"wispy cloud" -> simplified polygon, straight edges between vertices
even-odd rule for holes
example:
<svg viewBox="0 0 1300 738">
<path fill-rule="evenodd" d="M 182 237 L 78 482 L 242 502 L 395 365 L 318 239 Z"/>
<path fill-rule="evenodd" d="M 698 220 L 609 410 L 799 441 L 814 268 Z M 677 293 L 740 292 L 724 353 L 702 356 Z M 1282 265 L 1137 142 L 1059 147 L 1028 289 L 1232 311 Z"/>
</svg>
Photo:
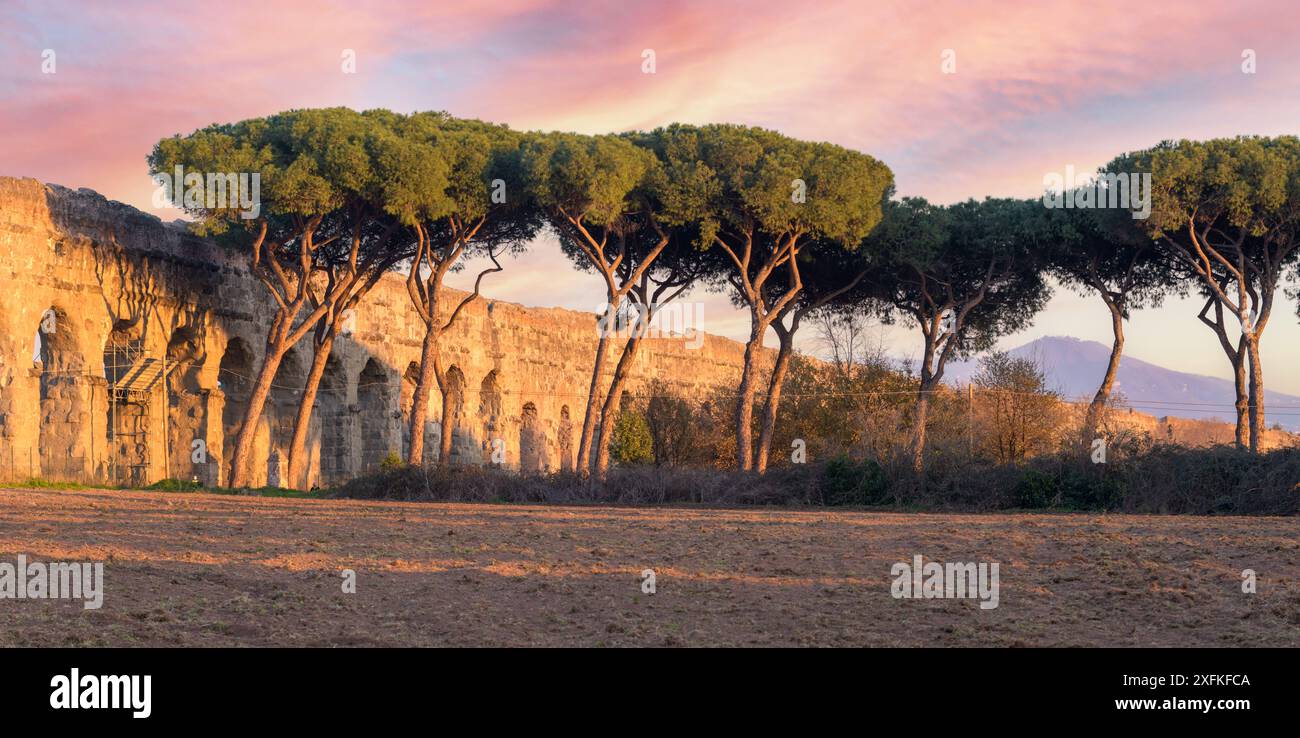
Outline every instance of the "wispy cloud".
<svg viewBox="0 0 1300 738">
<path fill-rule="evenodd" d="M 929 3 L 847 0 L 816 3 L 668 0 L 650 3 L 582 0 L 516 0 L 363 4 L 351 2 L 101 3 L 8 0 L 0 14 L 0 172 L 90 188 L 148 210 L 152 186 L 143 160 L 157 139 L 213 123 L 308 106 L 385 107 L 399 111 L 439 109 L 528 129 L 567 129 L 591 132 L 653 127 L 671 122 L 733 122 L 772 127 L 798 137 L 831 141 L 872 153 L 893 167 L 900 192 L 947 202 L 982 195 L 1035 196 L 1045 174 L 1070 164 L 1085 172 L 1119 153 L 1169 138 L 1293 132 L 1300 117 L 1300 45 L 1293 42 L 1300 10 L 1291 0 L 1242 3 L 1121 1 L 1014 3 L 998 0 Z M 1151 340 L 1176 363 L 1205 364 L 1194 322 L 1178 311 L 1151 315 L 1179 330 L 1151 329 Z M 532 268 L 522 275 L 500 275 L 498 296 L 531 304 L 586 305 L 584 287 L 557 297 L 551 286 L 538 293 Z M 1288 320 L 1270 340 L 1271 365 L 1300 363 L 1300 332 Z M 1241 55 L 1246 48 L 1257 54 L 1258 74 L 1242 74 Z M 43 49 L 57 52 L 57 74 L 41 74 Z M 357 52 L 357 74 L 341 73 L 343 49 Z M 956 74 L 941 73 L 941 53 L 955 52 Z M 642 74 L 642 52 L 655 52 L 656 72 Z M 536 266 L 556 275 L 568 267 L 552 260 Z M 1038 325 L 1054 325 L 1050 307 Z M 1284 390 L 1300 391 L 1300 377 Z"/>
</svg>

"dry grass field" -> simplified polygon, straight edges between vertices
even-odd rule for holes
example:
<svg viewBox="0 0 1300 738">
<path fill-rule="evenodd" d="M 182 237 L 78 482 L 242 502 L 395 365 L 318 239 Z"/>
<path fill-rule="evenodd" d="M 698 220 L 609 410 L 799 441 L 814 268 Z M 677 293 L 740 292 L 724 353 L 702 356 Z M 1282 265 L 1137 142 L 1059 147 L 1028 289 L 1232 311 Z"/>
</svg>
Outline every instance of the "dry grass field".
<svg viewBox="0 0 1300 738">
<path fill-rule="evenodd" d="M 766 509 L 560 507 L 336 501 L 126 491 L 2 489 L 0 493 L 0 561 L 14 562 L 18 554 L 44 560 L 105 562 L 104 607 L 91 611 L 72 601 L 0 600 L 0 645 L 9 646 L 1040 646 L 1300 646 L 1300 522 L 1293 518 L 1161 517 L 1084 514 L 914 514 Z M 935 561 L 1001 563 L 1000 607 L 982 611 L 975 600 L 893 599 L 889 568 L 918 554 Z M 643 594 L 639 576 L 648 567 L 656 572 L 656 593 Z M 1258 573 L 1258 593 L 1240 591 L 1244 568 Z M 356 571 L 356 593 L 342 592 L 342 569 Z"/>
</svg>

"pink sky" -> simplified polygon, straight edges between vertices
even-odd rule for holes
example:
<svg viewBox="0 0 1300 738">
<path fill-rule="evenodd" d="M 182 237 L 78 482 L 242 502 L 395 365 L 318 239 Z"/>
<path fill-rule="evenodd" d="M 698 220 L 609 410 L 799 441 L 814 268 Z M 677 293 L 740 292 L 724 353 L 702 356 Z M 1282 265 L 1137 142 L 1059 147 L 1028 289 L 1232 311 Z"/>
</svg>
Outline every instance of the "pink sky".
<svg viewBox="0 0 1300 738">
<path fill-rule="evenodd" d="M 793 136 L 831 141 L 876 155 L 894 169 L 899 191 L 945 202 L 986 195 L 1035 196 L 1047 172 L 1089 171 L 1118 153 L 1170 138 L 1295 133 L 1300 116 L 1300 11 L 1294 2 L 862 2 L 587 2 L 536 0 L 392 3 L 330 2 L 112 3 L 0 0 L 0 173 L 83 187 L 149 210 L 152 187 L 143 160 L 157 139 L 203 126 L 300 107 L 341 105 L 402 111 L 439 109 L 523 128 L 600 132 L 652 127 L 671 122 L 735 122 L 775 128 Z M 1176 303 L 1135 317 L 1129 334 L 1133 355 L 1168 366 L 1225 377 L 1226 362 L 1188 304 Z M 495 296 L 529 304 L 591 309 L 600 299 L 594 276 L 570 274 L 553 245 L 540 243 L 520 268 L 503 274 L 488 290 Z M 1062 294 L 1026 333 L 1007 340 L 1008 347 L 1040 335 L 1065 334 L 1106 341 L 1109 331 L 1101 305 Z M 1289 303 L 1270 326 L 1265 353 L 1272 388 L 1300 394 L 1300 331 Z M 748 332 L 745 318 L 711 295 L 706 300 L 709 331 L 735 336 Z M 912 335 L 891 329 L 887 340 L 899 356 L 916 352 Z M 343 49 L 356 52 L 357 74 L 341 72 Z M 941 57 L 948 48 L 955 53 L 956 74 L 941 73 Z M 1258 73 L 1242 73 L 1242 53 L 1254 50 Z M 642 73 L 642 52 L 655 50 L 656 72 Z M 55 52 L 55 74 L 42 74 L 42 52 Z"/>
</svg>

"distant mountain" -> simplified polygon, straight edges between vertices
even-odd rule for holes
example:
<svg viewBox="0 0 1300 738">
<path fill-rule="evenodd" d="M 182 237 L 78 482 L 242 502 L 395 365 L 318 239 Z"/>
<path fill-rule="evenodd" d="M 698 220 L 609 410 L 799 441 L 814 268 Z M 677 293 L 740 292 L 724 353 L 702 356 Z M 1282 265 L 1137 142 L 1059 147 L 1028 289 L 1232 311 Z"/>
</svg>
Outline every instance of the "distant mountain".
<svg viewBox="0 0 1300 738">
<path fill-rule="evenodd" d="M 1203 419 L 1215 418 L 1234 423 L 1234 387 L 1230 380 L 1172 370 L 1125 355 L 1118 371 L 1115 391 L 1124 396 L 1127 406 L 1151 415 Z M 1050 386 L 1070 400 L 1090 400 L 1097 390 L 1109 359 L 1110 347 L 1099 342 L 1055 336 L 1041 338 L 1009 351 L 1012 356 L 1033 359 L 1045 369 Z M 1268 424 L 1278 423 L 1291 431 L 1300 431 L 1300 397 L 1265 390 L 1265 407 Z M 945 372 L 944 382 L 955 385 L 967 383 L 978 370 L 978 360 L 950 363 Z"/>
</svg>

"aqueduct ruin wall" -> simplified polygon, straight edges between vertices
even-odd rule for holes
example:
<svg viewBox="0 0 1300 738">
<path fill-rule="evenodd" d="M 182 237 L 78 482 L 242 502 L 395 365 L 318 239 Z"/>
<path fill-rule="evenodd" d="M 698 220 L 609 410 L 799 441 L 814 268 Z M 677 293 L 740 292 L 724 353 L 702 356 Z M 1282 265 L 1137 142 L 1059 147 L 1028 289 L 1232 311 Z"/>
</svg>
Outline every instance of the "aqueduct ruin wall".
<svg viewBox="0 0 1300 738">
<path fill-rule="evenodd" d="M 273 299 L 251 273 L 245 255 L 188 233 L 180 223 L 168 223 L 87 190 L 76 191 L 31 180 L 0 177 L 0 480 L 33 477 L 136 485 L 171 477 L 223 484 L 225 457 L 260 359 Z M 572 464 L 598 335 L 592 314 L 558 309 L 532 309 L 482 298 L 466 309 L 444 344 L 444 362 L 457 388 L 452 458 L 467 463 L 487 463 L 495 438 L 504 442 L 507 468 L 556 471 Z M 422 334 L 400 276 L 393 275 L 379 284 L 357 311 L 353 332 L 336 342 L 317 401 L 309 440 L 311 483 L 334 483 L 372 468 L 390 451 L 401 454 Z M 738 382 L 743 347 L 727 339 L 705 335 L 703 344 L 672 338 L 650 339 L 638 354 L 631 389 L 658 377 L 670 383 L 675 393 L 698 398 Z M 258 432 L 254 467 L 256 484 L 282 483 L 297 397 L 311 357 L 305 340 L 282 365 Z M 441 398 L 431 397 L 426 448 L 436 456 L 440 434 Z M 110 399 L 110 386 L 145 388 Z"/>
</svg>

